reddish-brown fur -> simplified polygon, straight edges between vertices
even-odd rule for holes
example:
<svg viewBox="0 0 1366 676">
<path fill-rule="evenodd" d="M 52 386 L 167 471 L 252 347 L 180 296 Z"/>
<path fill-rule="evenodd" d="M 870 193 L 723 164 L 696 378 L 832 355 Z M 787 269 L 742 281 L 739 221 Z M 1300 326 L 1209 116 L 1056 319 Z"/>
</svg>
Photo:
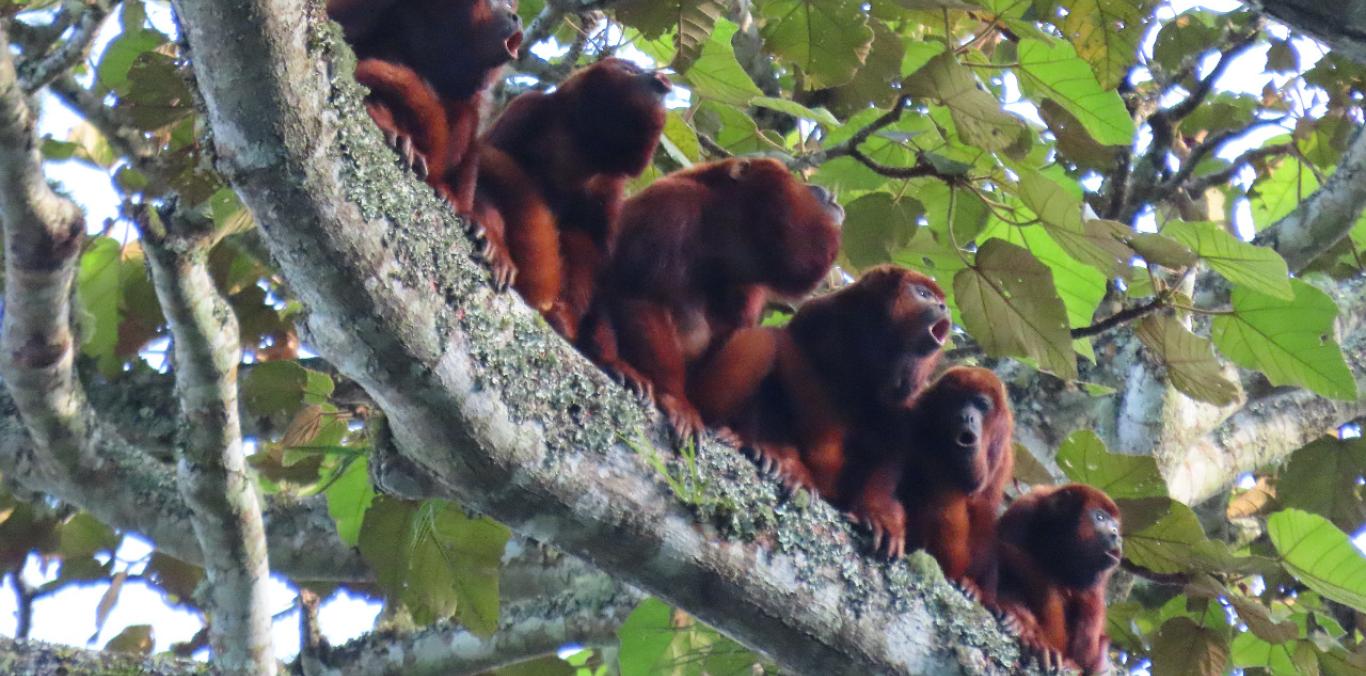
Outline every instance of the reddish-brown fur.
<svg viewBox="0 0 1366 676">
<path fill-rule="evenodd" d="M 543 313 L 560 333 L 573 339 L 592 298 L 595 280 L 612 249 L 625 183 L 648 168 L 665 121 L 664 96 L 672 89 L 668 77 L 610 57 L 576 72 L 551 93 L 529 92 L 514 99 L 481 141 L 477 212 L 498 214 L 483 223 L 492 248 L 504 247 L 517 269 L 515 286 L 530 305 Z"/>
<path fill-rule="evenodd" d="M 809 293 L 828 272 L 837 252 L 843 211 L 825 189 L 800 183 L 783 164 L 775 160 L 735 158 L 688 168 L 660 179 L 623 205 L 617 251 L 600 281 L 599 300 L 585 326 L 583 348 L 607 370 L 652 395 L 681 437 L 693 436 L 702 422 L 686 393 L 689 370 L 738 329 L 755 326 L 768 299 L 795 298 Z"/>
<path fill-rule="evenodd" d="M 364 102 L 368 112 L 408 164 L 450 201 L 458 213 L 467 216 L 472 213 L 477 165 L 476 141 L 483 93 L 506 63 L 516 57 L 522 37 L 515 0 L 328 0 L 328 14 L 341 25 L 358 58 L 356 80 L 371 90 Z"/>
<path fill-rule="evenodd" d="M 855 468 L 847 464 L 849 450 L 869 448 L 861 441 L 902 414 L 934 370 L 950 325 L 942 291 L 931 279 L 914 271 L 884 265 L 866 272 L 855 284 L 804 304 L 785 329 L 751 328 L 737 332 L 697 373 L 689 391 L 708 423 L 729 427 L 745 444 L 755 449 L 765 466 L 775 466 L 790 487 L 811 487 L 839 507 L 851 496 L 849 474 L 858 472 L 871 461 L 858 455 Z"/>
<path fill-rule="evenodd" d="M 960 366 L 949 369 L 921 394 L 886 430 L 892 432 L 891 439 L 869 434 L 867 441 L 854 447 L 866 449 L 852 454 L 862 472 L 849 471 L 852 518 L 871 527 L 877 544 L 893 557 L 900 557 L 907 548 L 922 548 L 934 556 L 949 579 L 974 583 L 977 588 L 990 591 L 995 585 L 994 547 L 995 525 L 1006 485 L 1013 472 L 1013 418 L 1004 386 L 991 370 Z"/>
<path fill-rule="evenodd" d="M 1083 484 L 1037 488 L 1014 502 L 999 521 L 997 538 L 1000 576 L 995 603 L 1020 625 L 1022 639 L 1036 650 L 1060 656 L 1089 673 L 1100 672 L 1107 668 L 1109 639 L 1104 632 L 1106 603 L 1105 590 L 1108 578 L 1120 561 L 1121 543 L 1118 507 L 1104 492 Z"/>
</svg>

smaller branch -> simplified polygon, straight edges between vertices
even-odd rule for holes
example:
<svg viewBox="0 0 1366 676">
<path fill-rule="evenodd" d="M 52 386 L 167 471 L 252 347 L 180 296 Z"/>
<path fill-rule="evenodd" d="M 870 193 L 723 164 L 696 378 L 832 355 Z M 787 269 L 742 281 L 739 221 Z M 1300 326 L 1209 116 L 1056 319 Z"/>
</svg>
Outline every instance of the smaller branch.
<svg viewBox="0 0 1366 676">
<path fill-rule="evenodd" d="M 90 674 L 135 673 L 141 676 L 173 676 L 209 673 L 207 666 L 190 659 L 179 659 L 162 656 L 150 657 L 134 654 L 92 650 L 31 640 L 15 640 L 0 635 L 0 655 L 4 656 L 8 673 L 25 674 Z"/>
<path fill-rule="evenodd" d="M 36 593 L 22 578 L 22 571 L 17 569 L 10 574 L 10 582 L 16 598 L 16 617 L 17 621 L 14 638 L 22 640 L 28 639 L 31 631 L 33 612 L 33 604 L 36 598 Z"/>
<path fill-rule="evenodd" d="M 519 58 L 516 63 L 516 68 L 521 71 L 532 72 L 539 70 L 535 65 L 537 61 L 548 66 L 546 62 L 532 53 L 532 47 L 550 38 L 563 19 L 569 15 L 590 12 L 606 8 L 617 0 L 547 0 L 541 12 L 526 28 Z"/>
<path fill-rule="evenodd" d="M 1192 180 L 1184 186 L 1187 193 L 1198 197 L 1211 187 L 1228 183 L 1245 167 L 1255 162 L 1266 158 L 1294 152 L 1294 143 L 1285 143 L 1267 146 L 1246 151 L 1233 160 L 1227 168 Z"/>
<path fill-rule="evenodd" d="M 1200 162 L 1231 140 L 1244 136 L 1256 128 L 1270 124 L 1278 124 L 1284 120 L 1283 116 L 1282 118 L 1259 120 L 1244 128 L 1236 130 L 1227 130 L 1213 135 L 1192 149 L 1184 160 L 1179 171 L 1155 190 L 1161 195 L 1157 198 L 1161 200 L 1181 186 L 1193 173 Z"/>
<path fill-rule="evenodd" d="M 109 11 L 109 5 L 105 0 L 82 6 L 74 20 L 74 31 L 71 37 L 61 41 L 57 47 L 39 57 L 24 58 L 18 65 L 19 78 L 24 90 L 32 94 L 68 71 L 88 55 L 95 37 Z"/>
<path fill-rule="evenodd" d="M 1085 338 L 1095 336 L 1122 325 L 1140 318 L 1162 307 L 1166 302 L 1166 296 L 1160 295 L 1149 302 L 1118 311 L 1105 319 L 1088 326 L 1072 329 L 1070 334 L 1073 339 Z"/>
<path fill-rule="evenodd" d="M 254 482 L 247 470 L 238 411 L 237 366 L 242 359 L 238 323 L 230 305 L 216 287 L 208 267 L 208 254 L 216 240 L 211 220 L 197 219 L 169 205 L 160 216 L 142 207 L 134 214 L 146 251 L 153 284 L 173 339 L 176 386 L 182 417 L 182 441 L 178 449 L 178 486 L 191 510 L 191 522 L 204 555 L 212 615 L 210 637 L 216 665 L 226 673 L 274 673 L 267 585 L 270 577 L 263 520 Z"/>
<path fill-rule="evenodd" d="M 698 138 L 701 145 L 708 153 L 715 157 L 726 158 L 734 157 L 734 153 L 719 144 L 715 139 L 704 133 L 698 131 Z"/>
<path fill-rule="evenodd" d="M 1234 39 L 1233 43 L 1221 51 L 1220 59 L 1212 70 L 1202 79 L 1188 97 L 1178 104 L 1159 113 L 1168 121 L 1173 123 L 1179 121 L 1193 112 L 1199 107 L 1213 90 L 1214 86 L 1234 60 L 1252 46 L 1261 33 L 1263 20 L 1259 20 L 1250 31 Z"/>
<path fill-rule="evenodd" d="M 80 86 L 72 76 L 65 74 L 50 82 L 50 91 L 60 100 L 78 113 L 107 139 L 111 146 L 121 155 L 129 159 L 138 170 L 149 178 L 152 184 L 148 191 L 157 194 L 164 193 L 169 177 L 151 160 L 156 154 L 157 148 L 140 132 L 124 119 L 120 112 L 105 105 L 102 99 L 93 92 Z"/>
</svg>

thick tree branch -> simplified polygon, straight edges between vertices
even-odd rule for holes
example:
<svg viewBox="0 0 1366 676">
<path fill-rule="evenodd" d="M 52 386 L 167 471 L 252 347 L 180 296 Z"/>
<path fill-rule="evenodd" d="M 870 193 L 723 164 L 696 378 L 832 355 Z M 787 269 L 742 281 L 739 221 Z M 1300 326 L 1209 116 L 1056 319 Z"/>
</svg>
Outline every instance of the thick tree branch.
<svg viewBox="0 0 1366 676">
<path fill-rule="evenodd" d="M 504 572 L 502 589 L 513 583 L 514 598 L 520 596 L 526 600 L 509 602 L 506 592 L 497 633 L 490 637 L 483 638 L 445 622 L 407 634 L 373 633 L 314 657 L 314 664 L 305 666 L 305 674 L 367 674 L 409 672 L 454 674 L 473 674 L 553 653 L 570 643 L 593 647 L 615 645 L 617 629 L 645 595 L 617 583 L 613 578 L 563 554 L 544 562 L 534 553 L 517 557 Z M 524 593 L 537 588 L 535 595 Z"/>
<path fill-rule="evenodd" d="M 84 237 L 84 216 L 73 202 L 56 194 L 46 182 L 36 141 L 34 113 L 18 80 L 5 33 L 0 31 L 0 116 L 0 214 L 3 218 L 6 272 L 4 325 L 0 338 L 0 370 L 40 448 L 69 470 L 95 464 L 83 442 L 88 432 L 88 404 L 74 370 L 75 340 L 69 324 L 75 265 Z"/>
<path fill-rule="evenodd" d="M 0 473 L 28 489 L 85 509 L 111 527 L 140 534 L 152 540 L 158 550 L 199 566 L 203 560 L 189 518 L 189 510 L 176 488 L 173 470 L 154 458 L 162 452 L 150 453 L 127 444 L 117 433 L 102 429 L 93 442 L 92 454 L 104 459 L 98 471 L 79 471 L 75 476 L 54 465 L 47 457 L 37 451 L 10 397 L 0 392 Z M 274 498 L 267 504 L 266 531 L 272 554 L 271 564 L 276 573 L 303 580 L 366 581 L 373 576 L 355 550 L 340 542 L 322 496 L 300 501 Z M 101 407 L 100 414 L 108 419 L 121 418 L 149 425 L 146 397 L 132 395 L 114 398 L 121 402 L 116 414 Z M 152 411 L 149 418 L 171 418 L 172 410 Z M 119 482 L 109 481 L 107 476 L 120 476 Z"/>
<path fill-rule="evenodd" d="M 1297 209 L 1255 237 L 1252 243 L 1274 248 L 1284 257 L 1291 272 L 1297 272 L 1337 244 L 1351 231 L 1366 204 L 1366 134 L 1359 128 L 1346 149 L 1335 173 Z"/>
<path fill-rule="evenodd" d="M 211 642 L 217 668 L 227 673 L 274 674 L 275 666 L 271 642 L 271 614 L 268 604 L 269 569 L 264 529 L 254 481 L 247 470 L 238 415 L 237 366 L 241 359 L 239 328 L 232 308 L 216 287 L 208 268 L 208 255 L 215 241 L 212 222 L 201 222 L 168 208 L 163 219 L 145 209 L 137 217 L 156 293 L 173 338 L 175 379 L 182 425 L 177 475 L 180 492 L 191 511 L 191 523 L 200 544 L 209 585 Z"/>
<path fill-rule="evenodd" d="M 398 447 L 448 496 L 498 519 L 518 531 L 588 559 L 605 572 L 666 598 L 794 670 L 812 673 L 1002 671 L 1014 665 L 1019 649 L 981 609 L 938 580 L 937 566 L 921 553 L 894 567 L 874 562 L 849 538 L 849 530 L 823 502 L 804 510 L 776 498 L 776 486 L 756 480 L 753 468 L 732 450 L 704 445 L 685 508 L 623 439 L 645 452 L 673 455 L 646 442 L 640 405 L 579 357 L 514 297 L 492 295 L 486 271 L 472 263 L 470 243 L 458 235 L 448 211 L 411 177 L 392 166 L 373 127 L 358 108 L 359 90 L 344 76 L 327 81 L 328 47 L 340 38 L 317 17 L 303 18 L 304 3 L 285 0 L 181 0 L 177 4 L 222 169 L 261 223 L 273 255 L 306 308 L 311 342 L 344 373 L 364 386 L 388 416 Z"/>
<path fill-rule="evenodd" d="M 88 650 L 38 641 L 17 641 L 0 635 L 0 656 L 6 659 L 3 663 L 8 673 L 21 674 L 98 674 L 135 673 L 141 676 L 176 676 L 211 673 L 209 665 L 191 660 L 160 656 L 150 658 L 135 654 Z"/>
</svg>

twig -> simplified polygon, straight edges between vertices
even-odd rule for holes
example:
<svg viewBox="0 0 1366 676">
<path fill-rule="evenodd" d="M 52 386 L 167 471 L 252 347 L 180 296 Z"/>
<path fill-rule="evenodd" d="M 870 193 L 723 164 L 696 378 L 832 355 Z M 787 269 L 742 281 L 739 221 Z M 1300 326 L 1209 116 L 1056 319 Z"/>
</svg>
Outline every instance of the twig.
<svg viewBox="0 0 1366 676">
<path fill-rule="evenodd" d="M 1284 117 L 1272 119 L 1259 120 L 1248 126 L 1237 130 L 1227 130 L 1213 135 L 1192 149 L 1184 160 L 1180 169 L 1169 179 L 1156 189 L 1163 196 L 1179 188 L 1193 173 L 1199 163 L 1205 158 L 1229 141 L 1242 136 L 1259 127 L 1270 124 L 1278 124 L 1283 121 Z"/>
<path fill-rule="evenodd" d="M 1170 122 L 1177 122 L 1196 110 L 1204 101 L 1223 74 L 1235 59 L 1252 46 L 1261 33 L 1261 25 L 1260 21 L 1247 33 L 1236 38 L 1232 44 L 1221 52 L 1220 58 L 1213 69 L 1198 83 L 1194 91 L 1183 101 L 1160 113 Z"/>
<path fill-rule="evenodd" d="M 11 585 L 16 597 L 16 613 L 17 621 L 14 638 L 22 640 L 29 638 L 32 625 L 33 605 L 35 598 L 34 590 L 22 579 L 22 570 L 16 569 L 10 575 Z"/>
<path fill-rule="evenodd" d="M 1227 168 L 1198 178 L 1188 183 L 1184 188 L 1189 194 L 1198 196 L 1211 187 L 1229 182 L 1243 167 L 1261 159 L 1293 152 L 1294 148 L 1293 143 L 1286 143 L 1267 146 L 1246 151 L 1233 160 Z"/>
<path fill-rule="evenodd" d="M 719 144 L 715 139 L 704 133 L 698 132 L 697 136 L 702 147 L 710 154 L 716 157 L 725 158 L 735 157 L 733 153 Z"/>
<path fill-rule="evenodd" d="M 69 70 L 88 55 L 93 41 L 109 11 L 109 3 L 102 1 L 84 6 L 74 18 L 74 30 L 70 38 L 61 41 L 59 34 L 56 48 L 40 56 L 26 52 L 23 59 L 17 63 L 20 82 L 25 91 L 32 94 Z"/>
</svg>

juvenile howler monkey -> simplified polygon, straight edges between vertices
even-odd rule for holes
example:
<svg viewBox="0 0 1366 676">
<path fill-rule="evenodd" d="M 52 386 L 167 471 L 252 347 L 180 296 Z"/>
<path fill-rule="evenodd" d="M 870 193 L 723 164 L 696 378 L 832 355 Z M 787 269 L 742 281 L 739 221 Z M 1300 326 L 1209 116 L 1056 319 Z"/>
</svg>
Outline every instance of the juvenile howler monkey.
<svg viewBox="0 0 1366 676">
<path fill-rule="evenodd" d="M 1109 639 L 1105 634 L 1105 587 L 1110 575 L 1121 559 L 1122 548 L 1118 507 L 1103 491 L 1082 484 L 1037 488 L 1016 500 L 999 520 L 997 539 L 1000 575 L 995 604 L 1020 625 L 1022 639 L 1036 650 L 1060 655 L 1089 673 L 1103 671 L 1108 660 Z"/>
<path fill-rule="evenodd" d="M 551 93 L 528 92 L 514 99 L 482 139 L 476 213 L 494 250 L 506 249 L 517 270 L 515 286 L 529 305 L 542 312 L 555 329 L 572 340 L 592 298 L 595 279 L 611 251 L 626 180 L 642 173 L 650 163 L 665 121 L 664 97 L 673 87 L 666 76 L 618 58 L 608 58 L 575 72 Z"/>
<path fill-rule="evenodd" d="M 689 168 L 666 176 L 626 202 L 620 215 L 618 247 L 602 277 L 592 316 L 585 323 L 583 349 L 604 368 L 637 389 L 650 392 L 680 438 L 688 438 L 698 433 L 702 422 L 687 394 L 688 371 L 735 330 L 756 325 L 766 302 L 772 298 L 796 298 L 810 292 L 828 272 L 838 250 L 843 211 L 826 189 L 799 182 L 783 164 L 773 159 L 733 158 Z"/>
<path fill-rule="evenodd" d="M 851 446 L 851 470 L 846 473 L 846 489 L 851 496 L 850 518 L 872 528 L 876 546 L 892 558 L 900 557 L 907 548 L 923 548 L 937 559 L 949 580 L 973 582 L 979 590 L 991 590 L 995 585 L 994 546 L 995 526 L 1005 486 L 1012 474 L 1014 458 L 1011 443 L 1014 422 L 1003 383 L 989 369 L 959 366 L 946 371 L 888 426 L 872 428 Z"/>
<path fill-rule="evenodd" d="M 503 65 L 516 58 L 523 38 L 515 0 L 327 0 L 328 15 L 342 25 L 346 38 L 357 55 L 356 80 L 372 90 L 365 100 L 366 110 L 407 164 L 448 199 L 460 215 L 469 216 L 472 211 L 477 159 L 475 149 L 483 91 L 493 82 Z"/>
<path fill-rule="evenodd" d="M 750 328 L 736 332 L 697 373 L 689 393 L 709 423 L 727 427 L 758 454 L 764 466 L 775 468 L 791 488 L 810 487 L 839 507 L 848 502 L 848 471 L 860 469 L 845 466 L 849 450 L 866 449 L 864 435 L 883 429 L 904 411 L 932 373 L 951 327 L 942 291 L 932 279 L 912 270 L 883 265 L 868 271 L 851 286 L 805 303 L 784 329 Z M 872 462 L 858 455 L 861 465 Z"/>
</svg>

